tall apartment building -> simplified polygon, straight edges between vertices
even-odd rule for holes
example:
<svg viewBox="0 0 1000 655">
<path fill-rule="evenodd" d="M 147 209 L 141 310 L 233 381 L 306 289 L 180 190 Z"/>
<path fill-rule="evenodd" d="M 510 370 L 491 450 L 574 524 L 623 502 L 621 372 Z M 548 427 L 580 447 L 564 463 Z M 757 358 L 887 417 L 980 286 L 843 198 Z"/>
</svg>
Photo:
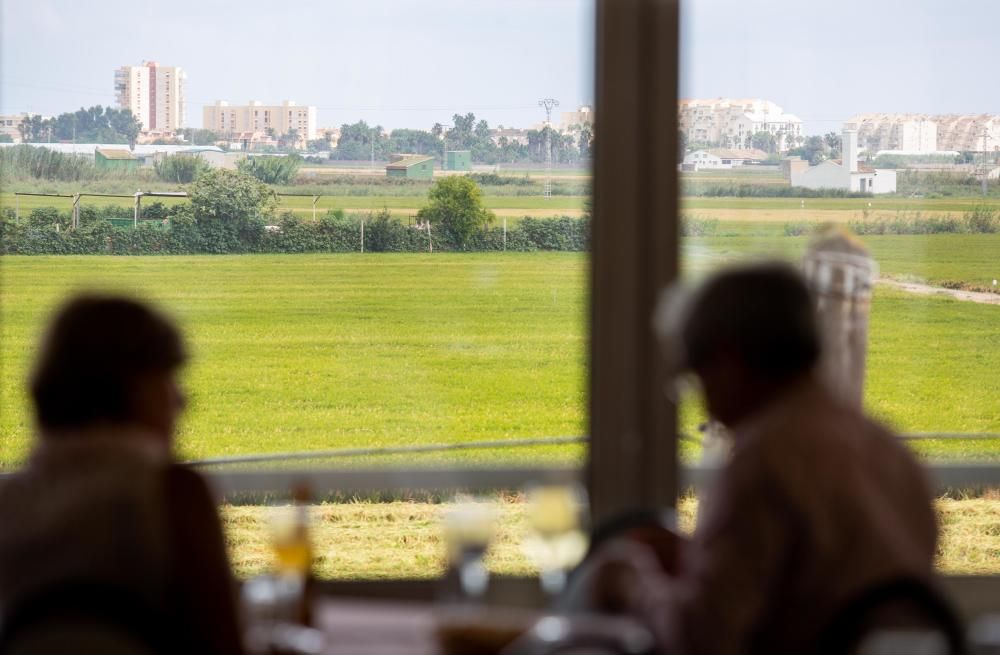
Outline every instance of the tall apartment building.
<svg viewBox="0 0 1000 655">
<path fill-rule="evenodd" d="M 185 121 L 184 102 L 184 81 L 187 77 L 181 67 L 160 66 L 156 61 L 148 61 L 139 66 L 123 66 L 115 71 L 115 86 L 117 101 L 119 108 L 129 109 L 141 124 L 143 132 L 156 131 L 160 132 L 177 130 L 184 126 Z"/>
<path fill-rule="evenodd" d="M 786 114 L 782 108 L 773 102 L 761 99 L 739 99 L 719 98 L 706 100 L 698 99 L 681 100 L 678 104 L 678 117 L 679 127 L 686 135 L 689 143 L 717 144 L 723 147 L 745 149 L 752 147 L 751 140 L 754 133 L 765 132 L 775 135 L 779 150 L 786 150 L 802 133 L 802 120 L 792 114 Z"/>
<path fill-rule="evenodd" d="M 299 106 L 295 102 L 287 100 L 280 105 L 264 105 L 258 101 L 252 101 L 247 105 L 231 105 L 221 100 L 212 105 L 203 107 L 203 128 L 223 134 L 250 133 L 262 133 L 271 128 L 275 136 L 284 135 L 295 129 L 301 140 L 311 140 L 316 138 L 316 106 Z"/>
<path fill-rule="evenodd" d="M 896 150 L 914 153 L 927 153 L 941 151 L 991 151 L 1000 146 L 1000 116 L 987 114 L 971 115 L 945 114 L 941 115 L 899 113 L 871 113 L 854 116 L 849 122 L 857 129 L 861 146 L 876 150 Z"/>
</svg>

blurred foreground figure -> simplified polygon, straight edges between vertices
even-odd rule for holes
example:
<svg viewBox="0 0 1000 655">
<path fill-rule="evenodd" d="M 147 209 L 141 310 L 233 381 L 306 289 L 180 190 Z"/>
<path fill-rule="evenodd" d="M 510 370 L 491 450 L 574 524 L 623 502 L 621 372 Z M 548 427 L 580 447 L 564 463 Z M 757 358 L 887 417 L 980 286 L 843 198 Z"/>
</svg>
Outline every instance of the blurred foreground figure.
<svg viewBox="0 0 1000 655">
<path fill-rule="evenodd" d="M 609 548 L 596 590 L 601 603 L 634 613 L 650 623 L 664 651 L 683 654 L 788 653 L 818 652 L 822 633 L 849 602 L 868 591 L 899 579 L 932 580 L 937 531 L 930 490 L 916 461 L 891 433 L 839 401 L 821 382 L 816 371 L 821 344 L 812 297 L 797 272 L 781 264 L 760 264 L 718 273 L 687 298 L 665 302 L 656 319 L 668 357 L 678 369 L 690 371 L 700 380 L 709 413 L 733 434 L 732 455 L 710 490 L 692 541 L 683 545 L 677 570 L 670 574 L 637 546 Z"/>
<path fill-rule="evenodd" d="M 220 523 L 207 487 L 199 475 L 172 462 L 171 451 L 175 422 L 185 403 L 174 376 L 186 357 L 179 333 L 166 319 L 133 300 L 96 296 L 73 299 L 58 312 L 48 330 L 29 382 L 39 437 L 25 469 L 0 485 L 0 651 L 7 653 L 240 653 L 234 594 Z"/>
</svg>

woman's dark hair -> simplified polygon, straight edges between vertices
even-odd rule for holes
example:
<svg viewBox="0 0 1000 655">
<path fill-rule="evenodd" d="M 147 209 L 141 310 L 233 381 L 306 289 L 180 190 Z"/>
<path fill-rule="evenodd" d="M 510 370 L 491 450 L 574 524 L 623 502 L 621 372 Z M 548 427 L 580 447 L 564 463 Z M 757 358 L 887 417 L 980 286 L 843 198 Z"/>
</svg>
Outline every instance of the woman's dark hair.
<svg viewBox="0 0 1000 655">
<path fill-rule="evenodd" d="M 133 392 L 136 381 L 146 374 L 171 372 L 185 362 L 186 354 L 179 332 L 168 319 L 140 302 L 121 296 L 83 295 L 71 299 L 57 311 L 48 328 L 30 379 L 30 391 L 34 404 L 38 425 L 44 429 L 80 428 L 96 422 L 128 422 L 134 418 Z"/>
</svg>

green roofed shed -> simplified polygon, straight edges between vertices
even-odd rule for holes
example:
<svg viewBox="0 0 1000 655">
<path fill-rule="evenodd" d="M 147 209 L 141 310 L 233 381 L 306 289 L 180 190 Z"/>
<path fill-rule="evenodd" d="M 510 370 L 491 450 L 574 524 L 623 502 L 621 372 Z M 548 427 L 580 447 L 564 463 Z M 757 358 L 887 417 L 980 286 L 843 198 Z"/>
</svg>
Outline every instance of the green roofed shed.
<svg viewBox="0 0 1000 655">
<path fill-rule="evenodd" d="M 106 149 L 99 148 L 95 150 L 95 167 L 100 170 L 125 171 L 133 171 L 138 169 L 140 162 L 127 148 L 117 149 Z"/>
<path fill-rule="evenodd" d="M 392 160 L 386 167 L 386 173 L 387 177 L 399 177 L 411 179 L 433 179 L 434 157 L 419 155 L 395 155 Z"/>
</svg>

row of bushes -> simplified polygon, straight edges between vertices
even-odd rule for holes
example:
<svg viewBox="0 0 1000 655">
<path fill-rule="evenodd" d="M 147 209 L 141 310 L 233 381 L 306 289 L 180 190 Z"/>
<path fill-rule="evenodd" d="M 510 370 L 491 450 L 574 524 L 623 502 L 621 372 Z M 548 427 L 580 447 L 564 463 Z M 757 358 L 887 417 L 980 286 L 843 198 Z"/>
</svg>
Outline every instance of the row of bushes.
<svg viewBox="0 0 1000 655">
<path fill-rule="evenodd" d="M 843 189 L 814 189 L 776 184 L 702 184 L 695 182 L 685 181 L 682 186 L 683 194 L 687 196 L 704 197 L 740 197 L 763 198 L 861 198 L 874 197 L 871 193 L 854 192 Z"/>
<path fill-rule="evenodd" d="M 983 234 L 1000 232 L 1000 212 L 990 207 L 979 207 L 967 212 L 960 218 L 949 216 L 923 218 L 919 212 L 912 215 L 902 214 L 889 218 L 868 219 L 848 222 L 849 229 L 858 235 L 916 235 L 950 233 Z"/>
<path fill-rule="evenodd" d="M 281 216 L 276 225 L 268 226 L 260 219 L 197 221 L 184 205 L 173 210 L 168 220 L 143 220 L 137 228 L 118 229 L 104 219 L 84 223 L 77 229 L 68 229 L 68 217 L 59 217 L 55 223 L 45 221 L 53 218 L 53 209 L 37 210 L 26 220 L 15 223 L 8 214 L 0 222 L 0 253 L 37 255 L 44 254 L 194 254 L 356 252 L 360 250 L 364 223 L 364 251 L 369 252 L 481 251 L 576 251 L 586 251 L 589 246 L 589 220 L 566 217 L 537 219 L 526 217 L 507 230 L 505 247 L 503 228 L 492 227 L 476 232 L 463 243 L 444 231 L 405 225 L 384 211 L 361 217 L 349 217 L 340 212 L 331 212 L 318 221 L 304 221 L 289 212 Z"/>
</svg>

